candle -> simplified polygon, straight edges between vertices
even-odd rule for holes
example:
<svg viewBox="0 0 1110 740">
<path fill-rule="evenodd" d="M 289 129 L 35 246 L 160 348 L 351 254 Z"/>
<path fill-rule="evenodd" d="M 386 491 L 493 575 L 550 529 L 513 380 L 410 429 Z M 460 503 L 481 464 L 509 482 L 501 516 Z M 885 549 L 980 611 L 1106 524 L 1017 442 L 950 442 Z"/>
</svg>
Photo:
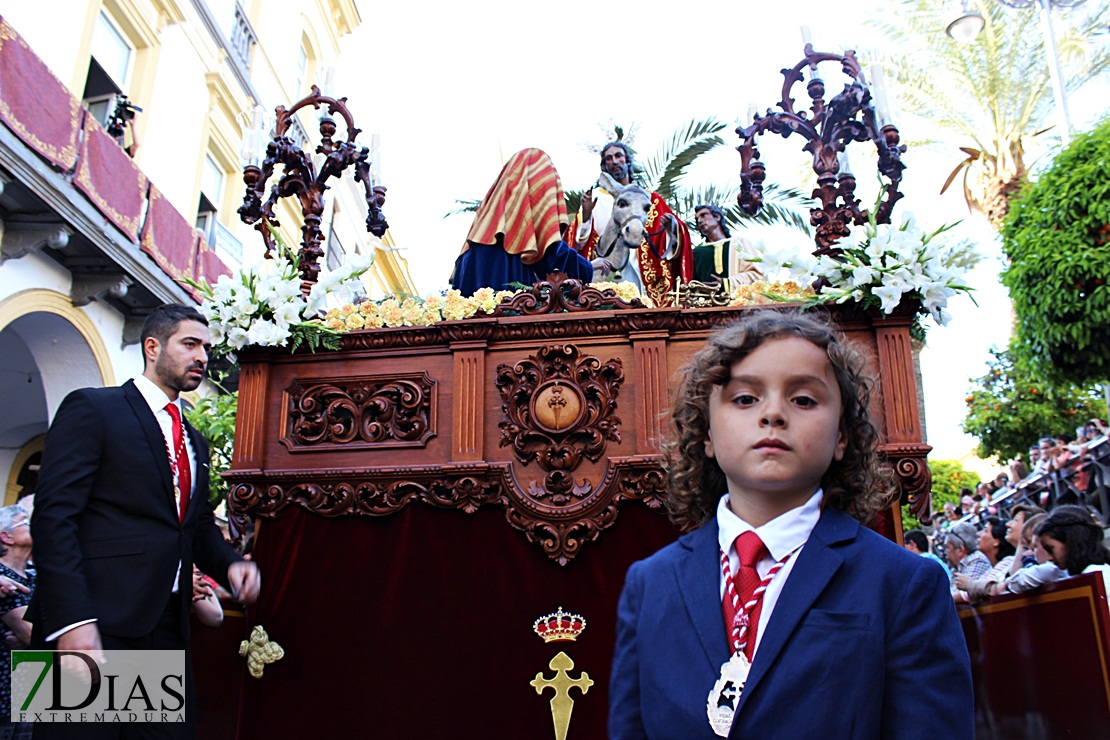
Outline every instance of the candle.
<svg viewBox="0 0 1110 740">
<path fill-rule="evenodd" d="M 812 45 L 812 37 L 810 29 L 806 24 L 800 27 L 803 45 Z"/>
<path fill-rule="evenodd" d="M 370 171 L 371 185 L 377 185 L 381 183 L 380 148 L 380 134 L 374 133 L 371 137 L 370 155 L 371 161 Z"/>
<path fill-rule="evenodd" d="M 882 67 L 876 64 L 870 68 L 869 75 L 871 83 L 870 88 L 874 105 L 878 118 L 880 126 L 884 126 L 891 123 L 891 116 L 889 103 L 886 90 Z"/>
<path fill-rule="evenodd" d="M 837 154 L 837 158 L 839 166 L 839 174 L 842 176 L 851 175 L 851 171 L 850 167 L 848 151 L 842 151 Z"/>
<path fill-rule="evenodd" d="M 259 166 L 265 146 L 264 134 L 265 118 L 265 109 L 260 105 L 255 105 L 251 113 L 251 126 L 244 132 L 240 152 L 240 158 L 242 166 Z"/>
<path fill-rule="evenodd" d="M 754 123 L 758 110 L 757 104 L 751 103 L 748 106 L 747 110 L 745 127 L 750 126 Z"/>
</svg>

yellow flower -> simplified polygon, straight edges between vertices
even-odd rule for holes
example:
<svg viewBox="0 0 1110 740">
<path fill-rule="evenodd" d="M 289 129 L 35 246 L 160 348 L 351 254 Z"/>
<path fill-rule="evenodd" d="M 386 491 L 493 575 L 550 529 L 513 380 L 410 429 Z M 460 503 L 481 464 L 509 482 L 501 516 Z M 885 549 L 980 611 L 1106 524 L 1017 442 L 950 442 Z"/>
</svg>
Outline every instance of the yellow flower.
<svg viewBox="0 0 1110 740">
<path fill-rule="evenodd" d="M 369 315 L 365 317 L 365 328 L 378 328 L 382 327 L 384 322 L 380 316 L 375 313 L 374 315 Z"/>
<path fill-rule="evenodd" d="M 476 294 L 464 300 L 463 317 L 468 318 L 474 316 L 481 308 L 481 303 Z"/>
<path fill-rule="evenodd" d="M 478 289 L 473 295 L 474 298 L 478 300 L 482 305 L 489 301 L 492 301 L 494 297 L 494 292 L 492 288 L 486 287 Z"/>
<path fill-rule="evenodd" d="M 356 312 L 347 316 L 345 320 L 346 327 L 350 330 L 356 330 L 364 328 L 365 324 L 365 321 L 361 314 Z"/>
<path fill-rule="evenodd" d="M 340 314 L 338 308 L 332 308 L 325 314 L 325 319 L 334 319 L 338 318 Z"/>
<path fill-rule="evenodd" d="M 411 302 L 407 307 L 402 304 L 402 314 L 405 325 L 412 326 L 421 325 L 418 323 L 424 312 L 422 307 Z"/>
<path fill-rule="evenodd" d="M 444 305 L 444 297 L 438 294 L 434 294 L 424 298 L 424 307 L 429 310 L 437 310 Z"/>
<path fill-rule="evenodd" d="M 381 316 L 393 310 L 399 308 L 399 304 L 394 298 L 388 298 L 379 305 L 378 312 Z"/>
<path fill-rule="evenodd" d="M 365 317 L 376 316 L 378 312 L 378 305 L 371 301 L 364 301 L 359 306 L 359 313 Z"/>
<path fill-rule="evenodd" d="M 618 297 L 627 302 L 640 297 L 640 295 L 634 284 L 629 282 L 615 283 L 615 291 Z"/>
<path fill-rule="evenodd" d="M 339 308 L 339 315 L 345 318 L 354 314 L 358 313 L 358 307 L 353 304 L 347 304 Z"/>
<path fill-rule="evenodd" d="M 516 295 L 516 292 L 509 290 L 500 290 L 495 295 L 495 301 L 499 304 L 508 298 L 511 298 Z"/>
<path fill-rule="evenodd" d="M 380 310 L 380 316 L 383 321 L 385 326 L 392 327 L 396 327 L 403 326 L 404 320 L 403 313 L 399 306 L 395 305 L 390 308 L 385 310 Z"/>
<path fill-rule="evenodd" d="M 337 316 L 326 318 L 324 324 L 327 328 L 335 330 L 342 330 L 346 329 L 346 325 L 343 319 L 339 318 L 337 314 Z"/>
</svg>

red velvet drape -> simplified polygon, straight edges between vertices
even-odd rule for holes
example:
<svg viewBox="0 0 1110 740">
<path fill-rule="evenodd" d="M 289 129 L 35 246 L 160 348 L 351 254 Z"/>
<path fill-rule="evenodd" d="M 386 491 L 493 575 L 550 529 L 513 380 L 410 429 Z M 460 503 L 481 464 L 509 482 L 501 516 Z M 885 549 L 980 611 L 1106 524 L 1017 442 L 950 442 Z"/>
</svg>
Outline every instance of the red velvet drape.
<svg viewBox="0 0 1110 740">
<path fill-rule="evenodd" d="M 585 671 L 596 682 L 585 696 L 572 689 L 574 706 L 569 738 L 604 738 L 617 601 L 628 566 L 673 540 L 678 533 L 665 516 L 638 504 L 625 504 L 616 523 L 563 568 L 507 523 L 502 509 L 484 508 L 473 515 L 416 504 L 382 518 L 328 519 L 292 506 L 262 524 L 254 555 L 264 574 L 261 601 L 248 612 L 247 627 L 260 623 L 285 650 L 285 659 L 266 668 L 263 679 L 244 679 L 237 737 L 514 738 L 553 738 L 549 688 L 541 698 L 528 683 L 540 672 L 552 679 L 548 663 L 561 650 L 575 662 L 572 679 Z M 534 620 L 559 608 L 585 616 L 588 626 L 576 642 L 545 643 L 531 630 Z"/>
</svg>

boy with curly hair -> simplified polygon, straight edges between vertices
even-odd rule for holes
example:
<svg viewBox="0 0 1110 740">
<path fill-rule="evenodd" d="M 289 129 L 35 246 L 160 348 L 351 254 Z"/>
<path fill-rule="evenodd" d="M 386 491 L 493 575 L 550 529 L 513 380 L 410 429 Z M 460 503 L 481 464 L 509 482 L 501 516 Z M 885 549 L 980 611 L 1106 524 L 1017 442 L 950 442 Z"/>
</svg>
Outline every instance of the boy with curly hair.
<svg viewBox="0 0 1110 740">
<path fill-rule="evenodd" d="M 618 633 L 610 689 L 610 738 L 902 738 L 925 737 L 972 738 L 973 696 L 968 655 L 942 567 L 910 553 L 863 526 L 892 500 L 894 481 L 876 452 L 877 434 L 868 417 L 869 386 L 862 359 L 827 322 L 797 312 L 762 309 L 710 337 L 685 370 L 672 415 L 675 441 L 668 448 L 668 493 L 672 517 L 690 533 L 629 569 L 618 610 Z"/>
</svg>

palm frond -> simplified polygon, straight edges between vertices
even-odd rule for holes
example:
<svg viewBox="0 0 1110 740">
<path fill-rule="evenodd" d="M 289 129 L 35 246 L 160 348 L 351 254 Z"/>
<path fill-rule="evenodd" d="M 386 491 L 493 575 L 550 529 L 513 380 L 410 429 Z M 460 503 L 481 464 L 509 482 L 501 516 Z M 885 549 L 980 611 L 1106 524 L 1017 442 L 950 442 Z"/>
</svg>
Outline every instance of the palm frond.
<svg viewBox="0 0 1110 740">
<path fill-rule="evenodd" d="M 451 216 L 466 213 L 475 213 L 481 205 L 481 199 L 456 199 L 455 202 L 459 207 L 444 214 L 443 218 L 447 218 Z"/>
<path fill-rule="evenodd" d="M 677 184 L 685 174 L 687 168 L 701 155 L 725 143 L 717 134 L 729 125 L 712 118 L 700 120 L 692 120 L 686 126 L 675 133 L 670 140 L 660 147 L 656 154 L 645 162 L 642 168 L 647 188 L 659 193 L 667 202 L 673 201 Z"/>
</svg>

